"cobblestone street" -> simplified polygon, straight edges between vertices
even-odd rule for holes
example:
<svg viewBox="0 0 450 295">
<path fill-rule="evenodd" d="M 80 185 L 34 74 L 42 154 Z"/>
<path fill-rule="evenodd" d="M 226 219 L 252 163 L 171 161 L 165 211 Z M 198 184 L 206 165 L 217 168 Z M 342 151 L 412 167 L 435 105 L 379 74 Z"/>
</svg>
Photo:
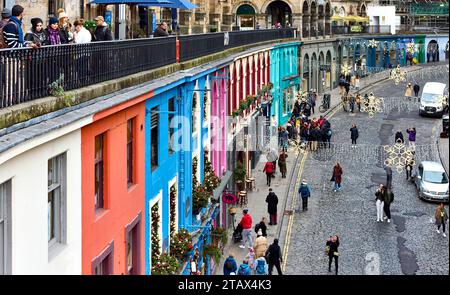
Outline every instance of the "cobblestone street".
<svg viewBox="0 0 450 295">
<path fill-rule="evenodd" d="M 386 81 L 365 90 L 385 99 L 384 113 L 376 114 L 372 119 L 365 113 L 348 114 L 340 109 L 330 120 L 333 129 L 332 146 L 331 150 L 309 153 L 303 168 L 302 177 L 307 179 L 312 189 L 308 212 L 295 213 L 290 236 L 285 274 L 328 274 L 328 257 L 324 254 L 326 238 L 335 234 L 340 237 L 339 274 L 359 275 L 364 274 L 449 274 L 449 239 L 437 234 L 433 219 L 436 204 L 423 201 L 418 198 L 415 186 L 406 181 L 404 169 L 400 174 L 393 167 L 393 189 L 395 199 L 391 206 L 393 222 L 376 223 L 375 191 L 380 183 L 385 183 L 386 175 L 383 166 L 386 155 L 383 151 L 382 145 L 393 145 L 395 131 L 402 130 L 406 145 L 408 143 L 406 129 L 414 126 L 417 130 L 417 142 L 416 163 L 423 160 L 440 161 L 436 143 L 436 139 L 442 127 L 440 118 L 421 118 L 418 113 L 418 102 L 408 102 L 404 97 L 406 83 L 395 86 L 393 81 Z M 333 166 L 338 160 L 343 168 L 342 190 L 334 193 L 330 182 Z M 358 147 L 351 148 L 350 130 L 352 123 L 357 124 L 359 130 Z M 433 79 L 422 77 L 414 79 L 422 86 L 429 80 L 448 84 L 448 72 Z"/>
</svg>

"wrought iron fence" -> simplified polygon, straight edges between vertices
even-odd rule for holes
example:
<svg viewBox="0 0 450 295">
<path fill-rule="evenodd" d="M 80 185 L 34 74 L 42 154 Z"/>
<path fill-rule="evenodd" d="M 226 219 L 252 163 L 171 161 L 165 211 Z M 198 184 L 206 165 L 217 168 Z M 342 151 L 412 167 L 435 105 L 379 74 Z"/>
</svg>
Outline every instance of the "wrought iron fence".
<svg viewBox="0 0 450 295">
<path fill-rule="evenodd" d="M 0 108 L 10 106 L 31 100 L 47 96 L 55 89 L 72 90 L 105 81 L 115 79 L 139 72 L 156 68 L 176 62 L 176 41 L 174 37 L 167 38 L 141 39 L 118 41 L 97 42 L 85 44 L 73 44 L 53 46 L 48 46 L 36 49 L 26 48 L 0 50 Z"/>
</svg>

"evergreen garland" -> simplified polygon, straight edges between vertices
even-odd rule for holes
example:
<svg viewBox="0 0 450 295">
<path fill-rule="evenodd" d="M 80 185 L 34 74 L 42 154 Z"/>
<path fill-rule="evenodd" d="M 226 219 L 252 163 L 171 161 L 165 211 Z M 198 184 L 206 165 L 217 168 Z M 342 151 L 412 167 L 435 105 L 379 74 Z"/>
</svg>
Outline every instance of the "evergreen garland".
<svg viewBox="0 0 450 295">
<path fill-rule="evenodd" d="M 177 192 L 174 185 L 170 189 L 170 237 L 171 237 L 175 234 L 176 230 L 176 225 L 175 223 L 177 210 L 176 209 L 176 204 Z"/>
<path fill-rule="evenodd" d="M 211 193 L 219 186 L 220 182 L 220 178 L 216 176 L 216 175 L 212 166 L 211 162 L 205 157 L 204 159 L 205 163 L 204 172 L 204 186 L 207 191 Z"/>
<path fill-rule="evenodd" d="M 157 265 L 159 261 L 160 255 L 160 251 L 159 247 L 160 239 L 158 229 L 159 231 L 159 223 L 160 219 L 159 212 L 159 204 L 157 203 L 152 207 L 151 212 L 151 231 L 152 235 L 151 240 L 152 244 L 151 247 L 152 263 L 152 267 Z"/>
</svg>

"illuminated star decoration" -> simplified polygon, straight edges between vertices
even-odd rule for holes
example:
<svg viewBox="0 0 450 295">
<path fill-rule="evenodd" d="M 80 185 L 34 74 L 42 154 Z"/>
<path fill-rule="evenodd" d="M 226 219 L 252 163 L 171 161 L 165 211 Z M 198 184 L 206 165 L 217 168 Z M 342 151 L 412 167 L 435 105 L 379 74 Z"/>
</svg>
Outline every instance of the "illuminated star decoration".
<svg viewBox="0 0 450 295">
<path fill-rule="evenodd" d="M 385 161 L 385 165 L 396 169 L 398 173 L 401 173 L 404 168 L 405 168 L 406 164 L 411 163 L 413 166 L 415 163 L 413 150 L 405 146 L 401 139 L 398 139 L 394 145 L 392 146 L 387 145 L 383 147 L 384 151 L 388 153 L 388 157 Z"/>
<path fill-rule="evenodd" d="M 389 79 L 393 80 L 395 84 L 396 85 L 397 85 L 402 81 L 406 81 L 406 72 L 401 70 L 400 67 L 400 65 L 398 65 L 397 68 L 393 69 L 391 72 Z"/>
<path fill-rule="evenodd" d="M 352 68 L 350 65 L 346 64 L 345 64 L 341 66 L 341 72 L 342 74 L 347 75 L 351 72 Z"/>
<path fill-rule="evenodd" d="M 308 144 L 304 141 L 299 140 L 301 139 L 294 140 L 289 139 L 289 147 L 291 147 L 299 153 L 301 154 L 305 154 L 307 151 Z"/>
<path fill-rule="evenodd" d="M 372 92 L 368 95 L 367 99 L 364 99 L 363 105 L 361 109 L 361 111 L 367 113 L 371 119 L 375 114 L 376 113 L 382 113 L 383 109 L 384 102 L 384 98 L 382 98 L 376 97 Z"/>
<path fill-rule="evenodd" d="M 378 47 L 378 43 L 380 43 L 374 39 L 373 39 L 369 41 L 368 47 L 371 48 L 376 48 Z"/>
</svg>

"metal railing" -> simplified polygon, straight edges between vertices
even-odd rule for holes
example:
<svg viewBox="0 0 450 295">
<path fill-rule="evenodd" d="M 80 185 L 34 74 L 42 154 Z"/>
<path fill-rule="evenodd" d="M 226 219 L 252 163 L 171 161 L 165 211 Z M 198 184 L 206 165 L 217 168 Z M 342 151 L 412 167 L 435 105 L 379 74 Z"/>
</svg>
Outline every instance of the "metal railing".
<svg viewBox="0 0 450 295">
<path fill-rule="evenodd" d="M 47 96 L 58 89 L 71 90 L 106 81 L 115 79 L 143 71 L 153 69 L 176 62 L 176 40 L 173 36 L 168 38 L 140 39 L 117 41 L 96 42 L 85 44 L 72 44 L 53 46 L 47 46 L 37 49 L 25 48 L 0 50 L 0 109 L 9 106 Z"/>
<path fill-rule="evenodd" d="M 334 35 L 359 34 L 389 34 L 390 32 L 390 25 L 371 26 L 371 25 L 367 26 L 355 25 L 353 26 L 333 26 L 331 27 L 333 36 Z"/>
<path fill-rule="evenodd" d="M 79 88 L 172 64 L 177 63 L 177 52 L 176 39 L 173 35 L 166 38 L 148 38 L 116 41 L 96 42 L 85 44 L 69 44 L 54 46 L 46 46 L 38 49 L 26 48 L 0 50 L 0 108 L 3 108 L 50 95 L 54 95 L 57 91 L 61 96 L 64 91 L 74 90 Z M 245 31 L 179 36 L 179 61 L 185 61 L 225 50 L 225 49 L 260 42 L 295 37 L 294 29 L 281 29 Z"/>
</svg>

